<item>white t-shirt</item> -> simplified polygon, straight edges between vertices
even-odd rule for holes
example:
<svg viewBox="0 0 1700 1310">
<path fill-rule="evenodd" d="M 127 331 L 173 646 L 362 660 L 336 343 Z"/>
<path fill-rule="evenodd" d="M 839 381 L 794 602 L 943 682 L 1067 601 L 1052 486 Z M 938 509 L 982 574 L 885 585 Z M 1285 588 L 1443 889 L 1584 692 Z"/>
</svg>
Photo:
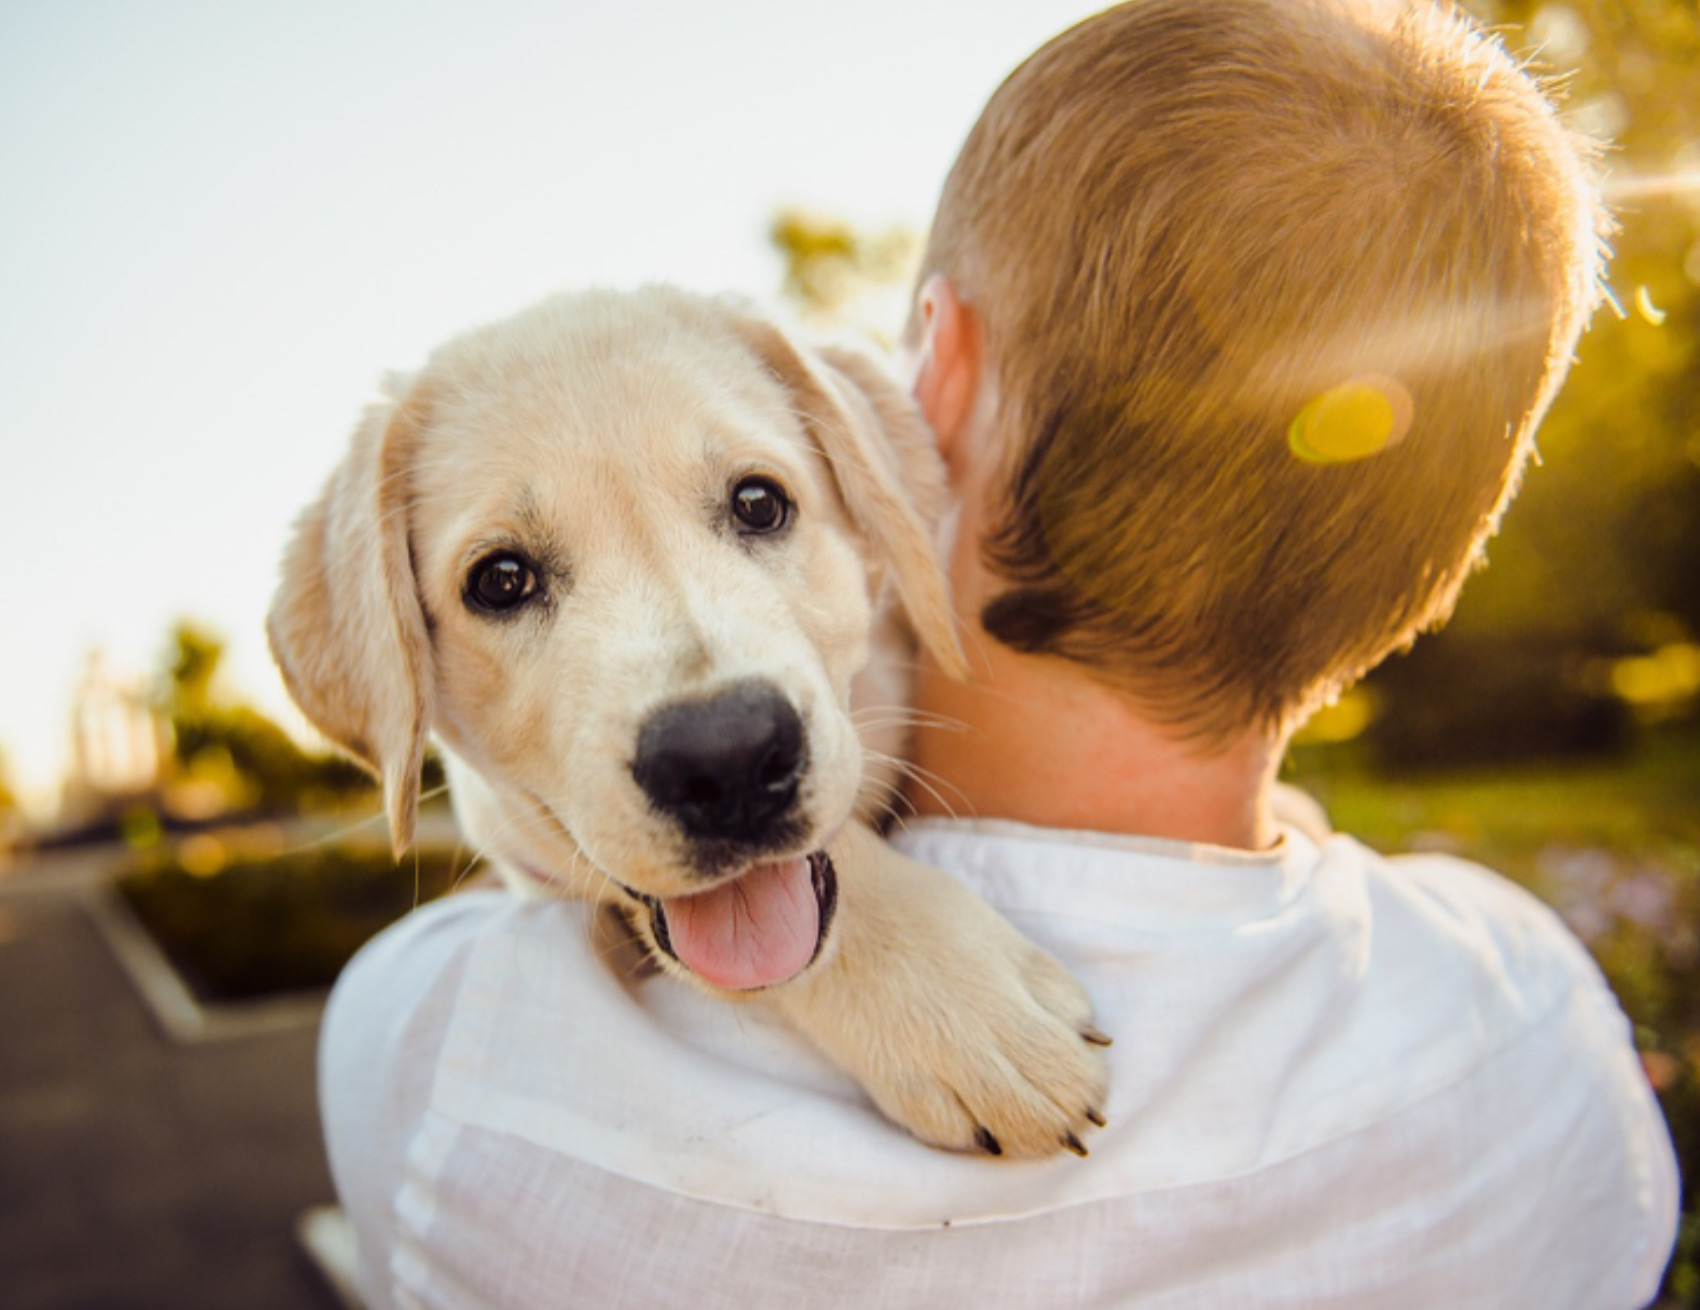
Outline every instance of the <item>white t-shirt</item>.
<svg viewBox="0 0 1700 1310">
<path fill-rule="evenodd" d="M 1317 843 L 1293 830 L 1268 854 L 987 823 L 926 821 L 898 839 L 910 855 L 955 873 L 1073 969 L 1093 996 L 1098 1025 L 1113 1035 L 1108 1127 L 1090 1137 L 1091 1158 L 1019 1163 L 931 1151 L 881 1119 L 858 1089 L 755 1006 L 718 1003 L 666 977 L 622 977 L 592 947 L 592 914 L 581 904 L 525 903 L 496 892 L 466 894 L 419 911 L 372 943 L 345 972 L 326 1015 L 320 1080 L 333 1173 L 362 1245 L 366 1291 L 375 1307 L 563 1307 L 703 1310 L 1102 1307 L 1627 1309 L 1651 1300 L 1675 1236 L 1678 1185 L 1668 1136 L 1615 1002 L 1586 953 L 1547 909 L 1501 878 L 1448 857 L 1383 858 L 1343 836 Z"/>
</svg>

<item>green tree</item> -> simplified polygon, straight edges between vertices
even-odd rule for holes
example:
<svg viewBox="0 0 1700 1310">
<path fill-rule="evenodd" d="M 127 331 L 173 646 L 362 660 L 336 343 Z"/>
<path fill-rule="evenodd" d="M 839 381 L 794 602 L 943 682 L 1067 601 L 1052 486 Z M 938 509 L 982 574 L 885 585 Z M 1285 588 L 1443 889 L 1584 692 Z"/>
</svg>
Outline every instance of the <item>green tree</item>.
<svg viewBox="0 0 1700 1310">
<path fill-rule="evenodd" d="M 339 758 L 310 755 L 299 748 L 286 732 L 252 707 L 239 703 L 220 688 L 218 676 L 226 648 L 221 637 L 190 620 L 180 620 L 171 630 L 159 683 L 159 704 L 172 728 L 174 775 L 221 789 L 228 807 L 298 808 L 303 804 L 328 803 L 345 794 L 369 792 L 371 782 L 356 766 Z"/>
<path fill-rule="evenodd" d="M 4 834 L 11 819 L 17 814 L 19 807 L 16 793 L 10 781 L 10 770 L 8 761 L 4 751 L 0 751 L 0 835 Z"/>
<path fill-rule="evenodd" d="M 214 706 L 213 683 L 223 659 L 226 648 L 222 638 L 189 620 L 179 620 L 171 631 L 166 673 L 166 705 L 173 719 L 205 716 Z"/>
<path fill-rule="evenodd" d="M 901 225 L 866 233 L 840 219 L 795 207 L 777 213 L 769 229 L 769 240 L 784 262 L 782 293 L 811 323 L 825 327 L 856 325 L 888 347 L 904 313 L 902 302 L 921 250 L 916 233 Z"/>
<path fill-rule="evenodd" d="M 1695 583 L 1700 527 L 1700 126 L 1700 11 L 1692 0 L 1591 0 L 1570 4 L 1503 0 L 1472 5 L 1489 21 L 1504 26 L 1507 42 L 1562 79 L 1567 110 L 1581 125 L 1611 138 L 1603 169 L 1620 224 L 1610 274 L 1617 312 L 1601 314 L 1582 343 L 1577 366 L 1541 432 L 1541 458 L 1492 553 L 1493 568 L 1473 585 L 1459 616 L 1459 627 L 1560 628 L 1596 633 L 1610 627 L 1634 645 L 1650 612 L 1670 614 L 1691 634 L 1700 632 L 1700 584 Z"/>
<path fill-rule="evenodd" d="M 1545 4 L 1519 0 L 1465 0 L 1557 88 L 1565 112 L 1579 127 L 1611 141 L 1600 162 L 1618 222 L 1609 274 L 1613 305 L 1596 316 L 1565 387 L 1540 431 L 1538 459 L 1487 554 L 1492 566 L 1469 583 L 1452 624 L 1371 679 L 1387 711 L 1374 732 L 1395 758 L 1443 761 L 1448 750 L 1465 757 L 1612 745 L 1627 738 L 1626 687 L 1647 691 L 1636 711 L 1693 712 L 1700 704 L 1694 673 L 1700 636 L 1700 93 L 1700 8 L 1691 0 L 1588 0 Z M 1614 677 L 1614 660 L 1664 654 L 1665 682 Z"/>
</svg>

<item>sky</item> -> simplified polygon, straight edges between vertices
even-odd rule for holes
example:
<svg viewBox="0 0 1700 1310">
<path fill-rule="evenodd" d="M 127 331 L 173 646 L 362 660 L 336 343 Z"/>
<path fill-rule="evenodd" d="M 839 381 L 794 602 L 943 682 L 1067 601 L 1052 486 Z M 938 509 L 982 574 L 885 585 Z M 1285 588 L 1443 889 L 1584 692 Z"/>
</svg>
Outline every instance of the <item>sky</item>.
<svg viewBox="0 0 1700 1310">
<path fill-rule="evenodd" d="M 417 366 L 436 343 L 563 288 L 668 282 L 775 303 L 782 270 L 765 232 L 779 207 L 798 203 L 875 229 L 899 223 L 922 231 L 951 158 L 986 97 L 1027 52 L 1100 5 L 1066 0 L 860 0 L 852 5 L 797 4 L 795 0 L 340 1 L 0 0 L 0 561 L 0 752 L 8 777 L 39 809 L 67 761 L 71 696 L 91 649 L 138 676 L 158 667 L 171 621 L 190 616 L 227 637 L 233 688 L 279 718 L 294 722 L 263 642 L 263 622 L 290 522 L 316 493 L 384 372 Z"/>
</svg>

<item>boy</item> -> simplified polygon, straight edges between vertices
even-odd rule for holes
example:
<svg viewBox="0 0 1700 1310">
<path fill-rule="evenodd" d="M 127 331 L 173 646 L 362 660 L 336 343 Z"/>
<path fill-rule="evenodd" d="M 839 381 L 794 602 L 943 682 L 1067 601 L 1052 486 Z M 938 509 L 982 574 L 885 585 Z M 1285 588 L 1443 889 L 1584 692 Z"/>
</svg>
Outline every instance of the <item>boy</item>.
<svg viewBox="0 0 1700 1310">
<path fill-rule="evenodd" d="M 1636 1306 L 1653 1297 L 1675 1228 L 1675 1180 L 1668 1139 L 1614 1003 L 1587 957 L 1546 911 L 1490 874 L 1444 858 L 1381 859 L 1349 840 L 1280 823 L 1272 781 L 1289 733 L 1318 704 L 1446 612 L 1505 502 L 1597 293 L 1601 218 L 1582 158 L 1534 87 L 1494 44 L 1430 6 L 1263 0 L 1135 0 L 1064 33 L 1015 73 L 988 106 L 944 189 L 908 346 L 915 394 L 938 434 L 961 508 L 949 558 L 976 682 L 924 672 L 918 708 L 963 729 L 921 734 L 917 760 L 966 820 L 923 818 L 895 839 L 912 855 L 955 872 L 1079 974 L 1116 1043 L 1108 1119 L 1089 1159 L 1010 1166 L 926 1150 L 897 1133 L 869 1134 L 854 1093 L 746 1007 L 733 1012 L 675 986 L 577 995 L 556 1029 L 622 1027 L 594 1069 L 545 1053 L 505 1014 L 501 1068 L 455 1063 L 457 1013 L 528 927 L 501 901 L 471 896 L 412 917 L 352 967 L 326 1020 L 324 1094 L 338 1186 L 362 1233 L 377 1303 L 638 1306 Z M 720 1117 L 783 1081 L 805 1132 L 742 1137 L 735 1170 L 712 1147 Z M 571 907 L 550 907 L 565 951 L 584 949 Z M 519 1066 L 551 1074 L 515 1094 Z"/>
</svg>

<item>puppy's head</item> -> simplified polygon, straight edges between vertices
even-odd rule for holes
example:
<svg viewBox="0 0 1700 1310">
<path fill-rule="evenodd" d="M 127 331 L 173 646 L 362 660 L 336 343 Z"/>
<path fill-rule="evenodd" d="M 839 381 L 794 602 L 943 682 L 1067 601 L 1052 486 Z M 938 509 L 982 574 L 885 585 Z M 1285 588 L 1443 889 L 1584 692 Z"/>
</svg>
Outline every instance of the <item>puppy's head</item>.
<svg viewBox="0 0 1700 1310">
<path fill-rule="evenodd" d="M 451 343 L 368 415 L 322 498 L 302 519 L 270 621 L 273 648 L 294 696 L 319 727 L 381 775 L 397 847 L 410 839 L 424 740 L 434 730 L 450 753 L 457 805 L 476 839 L 505 863 L 567 893 L 636 901 L 655 945 L 714 985 L 745 987 L 789 977 L 817 955 L 831 914 L 832 875 L 820 850 L 848 817 L 865 785 L 862 749 L 848 710 L 851 681 L 867 660 L 873 603 L 891 585 L 921 638 L 949 668 L 961 661 L 928 523 L 941 491 L 930 440 L 902 396 L 873 369 L 850 358 L 805 355 L 776 329 L 724 305 L 659 290 L 563 297 Z"/>
</svg>

